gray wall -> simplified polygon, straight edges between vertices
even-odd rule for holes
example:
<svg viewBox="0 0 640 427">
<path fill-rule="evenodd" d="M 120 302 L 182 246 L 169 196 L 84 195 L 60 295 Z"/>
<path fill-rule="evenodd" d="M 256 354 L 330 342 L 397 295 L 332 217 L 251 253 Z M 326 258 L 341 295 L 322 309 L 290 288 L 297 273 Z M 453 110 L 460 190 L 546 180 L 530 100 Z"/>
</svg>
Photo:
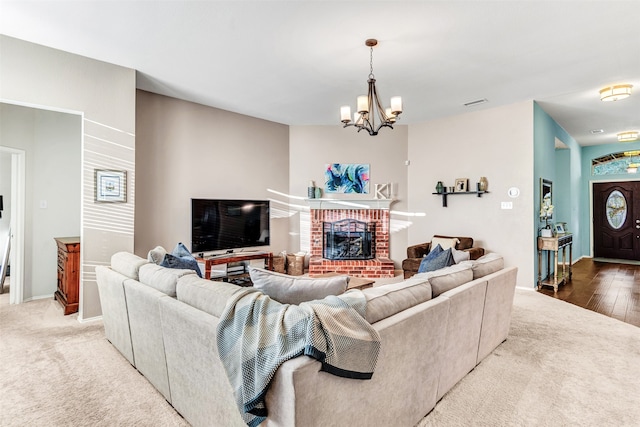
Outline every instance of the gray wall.
<svg viewBox="0 0 640 427">
<path fill-rule="evenodd" d="M 409 157 L 411 164 L 409 171 L 409 208 L 413 211 L 425 212 L 427 216 L 417 218 L 409 231 L 410 244 L 428 241 L 436 234 L 473 237 L 476 246 L 484 247 L 487 251 L 503 254 L 506 266 L 518 266 L 518 286 L 532 288 L 534 283 L 534 264 L 536 236 L 532 233 L 533 225 L 534 200 L 538 196 L 534 191 L 533 164 L 533 101 L 521 103 L 444 118 L 410 126 L 409 133 Z M 479 198 L 474 195 L 448 196 L 448 207 L 442 207 L 442 197 L 433 194 L 437 181 L 442 181 L 447 186 L 453 186 L 457 178 L 468 178 L 472 190 L 481 176 L 487 176 L 489 193 Z M 512 187 L 520 188 L 519 198 L 510 198 L 506 192 Z M 501 202 L 512 202 L 512 209 L 501 209 Z"/>
<path fill-rule="evenodd" d="M 95 278 L 95 266 L 108 264 L 113 253 L 121 250 L 133 251 L 133 235 L 135 195 L 133 191 L 135 178 L 135 70 L 125 68 L 0 35 L 0 49 L 2 56 L 0 63 L 0 99 L 7 102 L 81 114 L 83 118 L 81 186 L 82 197 L 81 210 L 81 249 L 80 320 L 99 316 L 101 311 Z M 125 204 L 98 204 L 94 202 L 94 172 L 96 168 L 125 170 L 129 178 L 129 196 Z"/>
<path fill-rule="evenodd" d="M 140 256 L 146 257 L 149 250 L 159 244 L 170 251 L 180 241 L 191 247 L 191 198 L 270 199 L 278 196 L 267 190 L 286 191 L 289 183 L 288 161 L 289 155 L 287 126 L 143 91 L 137 91 L 136 168 L 138 172 L 136 181 L 137 201 L 135 211 L 135 252 Z M 287 249 L 288 215 L 278 215 L 280 203 L 272 202 L 270 251 L 277 252 Z"/>
<path fill-rule="evenodd" d="M 0 145 L 25 151 L 27 179 L 25 201 L 26 216 L 25 227 L 25 248 L 24 299 L 29 300 L 35 298 L 52 296 L 56 289 L 57 277 L 57 251 L 54 237 L 80 236 L 81 190 L 81 116 L 0 103 Z M 3 162 L 2 173 L 2 187 L 11 182 L 10 175 L 5 173 L 5 166 Z"/>
</svg>

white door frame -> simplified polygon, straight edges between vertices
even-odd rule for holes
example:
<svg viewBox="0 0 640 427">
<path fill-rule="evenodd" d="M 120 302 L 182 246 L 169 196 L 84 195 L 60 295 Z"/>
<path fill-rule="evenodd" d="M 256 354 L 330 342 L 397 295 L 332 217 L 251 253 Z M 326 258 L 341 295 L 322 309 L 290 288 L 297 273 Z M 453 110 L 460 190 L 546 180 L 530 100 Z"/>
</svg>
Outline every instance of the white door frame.
<svg viewBox="0 0 640 427">
<path fill-rule="evenodd" d="M 10 244 L 11 248 L 10 253 L 11 277 L 10 294 L 9 296 L 10 304 L 19 304 L 23 302 L 24 277 L 24 254 L 25 226 L 24 222 L 25 214 L 26 173 L 25 168 L 25 151 L 13 148 L 0 146 L 0 151 L 11 154 L 11 195 Z"/>
</svg>

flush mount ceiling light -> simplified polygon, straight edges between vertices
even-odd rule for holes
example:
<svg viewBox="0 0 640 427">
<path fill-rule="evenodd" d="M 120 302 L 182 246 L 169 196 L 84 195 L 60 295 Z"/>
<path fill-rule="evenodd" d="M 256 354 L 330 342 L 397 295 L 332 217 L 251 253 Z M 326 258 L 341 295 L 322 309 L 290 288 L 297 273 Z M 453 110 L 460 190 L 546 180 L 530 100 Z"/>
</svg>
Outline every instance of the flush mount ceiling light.
<svg viewBox="0 0 640 427">
<path fill-rule="evenodd" d="M 601 101 L 615 101 L 625 99 L 631 95 L 631 91 L 633 86 L 630 84 L 622 84 L 620 85 L 615 85 L 604 88 L 599 91 Z"/>
<path fill-rule="evenodd" d="M 357 97 L 357 110 L 353 116 L 353 122 L 351 116 L 351 110 L 350 106 L 344 106 L 340 107 L 341 122 L 345 125 L 342 127 L 355 126 L 359 132 L 364 129 L 372 136 L 377 135 L 379 130 L 383 127 L 389 127 L 393 129 L 393 125 L 396 121 L 402 112 L 402 100 L 400 96 L 395 96 L 390 99 L 390 106 L 383 110 L 375 85 L 376 81 L 373 72 L 373 48 L 379 42 L 375 39 L 367 39 L 364 44 L 370 48 L 370 72 L 368 78 L 368 95 L 362 95 Z M 378 120 L 379 124 L 375 125 Z"/>
<path fill-rule="evenodd" d="M 629 142 L 634 141 L 638 139 L 639 133 L 638 131 L 628 131 L 626 132 L 618 133 L 617 136 L 619 142 Z"/>
</svg>

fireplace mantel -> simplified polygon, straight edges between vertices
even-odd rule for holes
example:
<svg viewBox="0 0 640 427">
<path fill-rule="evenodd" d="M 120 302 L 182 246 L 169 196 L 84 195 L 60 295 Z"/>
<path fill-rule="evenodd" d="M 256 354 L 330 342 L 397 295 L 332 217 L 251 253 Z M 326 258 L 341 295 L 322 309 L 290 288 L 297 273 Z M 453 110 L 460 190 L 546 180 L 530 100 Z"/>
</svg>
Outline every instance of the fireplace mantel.
<svg viewBox="0 0 640 427">
<path fill-rule="evenodd" d="M 311 209 L 320 210 L 327 210 L 346 209 L 350 210 L 363 209 L 378 209 L 389 210 L 391 204 L 396 200 L 390 199 L 329 199 L 322 198 L 318 199 L 306 199 Z"/>
</svg>

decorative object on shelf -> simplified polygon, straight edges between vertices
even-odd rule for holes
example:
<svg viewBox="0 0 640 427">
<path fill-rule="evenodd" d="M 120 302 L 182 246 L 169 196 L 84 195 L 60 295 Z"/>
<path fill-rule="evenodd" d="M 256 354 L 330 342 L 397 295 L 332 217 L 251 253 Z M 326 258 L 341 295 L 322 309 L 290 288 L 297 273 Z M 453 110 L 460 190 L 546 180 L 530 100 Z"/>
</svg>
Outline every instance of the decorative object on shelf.
<svg viewBox="0 0 640 427">
<path fill-rule="evenodd" d="M 488 181 L 486 177 L 482 176 L 479 181 L 477 185 L 477 190 L 480 191 L 487 191 L 488 189 Z"/>
<path fill-rule="evenodd" d="M 356 127 L 359 132 L 364 129 L 372 136 L 377 135 L 379 130 L 383 127 L 389 127 L 393 129 L 393 125 L 396 121 L 402 112 L 402 100 L 400 96 L 393 96 L 390 101 L 390 106 L 384 110 L 379 99 L 375 84 L 376 81 L 373 72 L 373 47 L 379 43 L 376 39 L 367 39 L 364 44 L 370 48 L 370 72 L 368 78 L 368 95 L 362 95 L 357 97 L 357 110 L 354 114 L 352 123 L 351 110 L 350 106 L 344 106 L 340 107 L 341 121 L 344 125 L 343 127 L 352 126 Z M 376 127 L 376 115 L 380 123 Z"/>
<path fill-rule="evenodd" d="M 386 183 L 384 184 L 375 184 L 374 200 L 375 199 L 380 199 L 385 200 L 390 198 L 391 196 L 391 183 Z"/>
<path fill-rule="evenodd" d="M 94 173 L 95 183 L 95 201 L 102 203 L 122 203 L 126 202 L 126 171 L 112 170 L 107 170 L 95 169 Z"/>
<path fill-rule="evenodd" d="M 543 237 L 553 237 L 553 234 L 551 229 L 549 228 L 544 228 L 540 230 L 540 236 Z"/>
<path fill-rule="evenodd" d="M 615 85 L 604 88 L 599 91 L 601 101 L 615 101 L 625 99 L 631 95 L 631 91 L 633 86 L 630 84 L 621 84 L 619 85 Z"/>
<path fill-rule="evenodd" d="M 468 178 L 459 178 L 455 180 L 455 192 L 464 192 L 468 191 Z"/>
<path fill-rule="evenodd" d="M 345 164 L 335 163 L 325 165 L 325 193 L 354 193 L 369 194 L 369 164 Z"/>
<path fill-rule="evenodd" d="M 444 189 L 444 185 L 443 185 L 442 181 L 438 181 L 435 188 L 438 194 L 443 193 Z"/>
<path fill-rule="evenodd" d="M 545 229 L 550 229 L 548 220 L 552 218 L 553 214 L 554 207 L 551 203 L 551 194 L 549 191 L 548 196 L 543 199 L 540 211 L 540 218 L 545 221 Z"/>
<path fill-rule="evenodd" d="M 315 186 L 314 181 L 310 181 L 309 184 L 307 191 L 308 189 L 308 198 L 310 199 L 315 198 Z"/>
<path fill-rule="evenodd" d="M 319 199 L 320 198 L 322 197 L 322 189 L 319 187 L 315 187 L 315 198 Z"/>
<path fill-rule="evenodd" d="M 563 223 L 557 223 L 555 224 L 554 225 L 554 230 L 556 235 L 563 235 L 566 233 Z"/>
<path fill-rule="evenodd" d="M 449 186 L 451 187 L 446 187 L 446 190 L 450 193 L 454 193 L 455 191 L 455 186 Z"/>
</svg>

